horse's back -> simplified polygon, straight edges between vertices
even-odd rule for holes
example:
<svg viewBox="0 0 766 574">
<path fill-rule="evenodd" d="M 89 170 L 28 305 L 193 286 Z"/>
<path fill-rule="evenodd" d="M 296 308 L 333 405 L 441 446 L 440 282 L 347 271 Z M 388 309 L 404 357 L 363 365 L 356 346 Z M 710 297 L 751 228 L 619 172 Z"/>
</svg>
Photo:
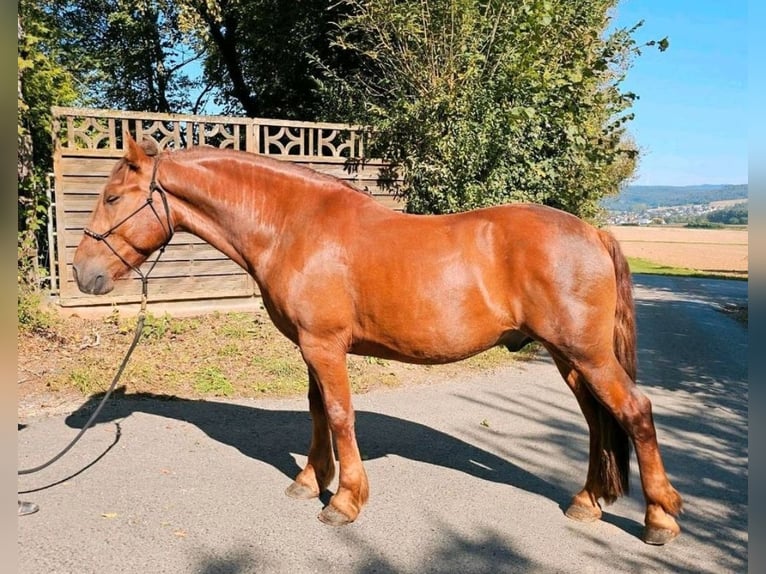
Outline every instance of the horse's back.
<svg viewBox="0 0 766 574">
<path fill-rule="evenodd" d="M 370 219 L 357 218 L 352 237 L 345 239 L 360 261 L 378 265 L 383 270 L 394 271 L 406 277 L 409 271 L 418 275 L 426 275 L 437 268 L 463 268 L 474 273 L 491 274 L 510 282 L 526 279 L 542 280 L 546 277 L 563 285 L 567 274 L 581 280 L 583 272 L 595 275 L 611 270 L 611 260 L 596 228 L 571 214 L 552 208 L 531 204 L 511 204 L 446 215 L 413 215 L 375 211 Z"/>
<path fill-rule="evenodd" d="M 500 343 L 514 333 L 540 334 L 546 329 L 545 320 L 555 327 L 555 318 L 573 313 L 582 303 L 593 305 L 593 284 L 608 284 L 613 275 L 609 258 L 595 228 L 573 216 L 550 208 L 532 205 L 508 205 L 443 216 L 420 216 L 375 212 L 370 219 L 358 218 L 359 228 L 353 240 L 349 237 L 350 266 L 347 281 L 354 309 L 356 339 L 359 352 L 366 354 L 384 354 L 387 348 L 393 357 L 438 362 L 465 357 Z"/>
</svg>

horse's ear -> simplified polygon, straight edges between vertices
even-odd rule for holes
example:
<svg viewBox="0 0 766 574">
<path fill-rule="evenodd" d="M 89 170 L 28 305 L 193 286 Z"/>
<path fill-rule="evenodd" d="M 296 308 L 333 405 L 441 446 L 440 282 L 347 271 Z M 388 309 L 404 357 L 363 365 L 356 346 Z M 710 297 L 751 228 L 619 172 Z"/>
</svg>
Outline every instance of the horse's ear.
<svg viewBox="0 0 766 574">
<path fill-rule="evenodd" d="M 125 150 L 124 161 L 133 167 L 137 167 L 141 164 L 143 160 L 147 159 L 147 156 L 143 149 L 139 146 L 130 134 L 126 132 L 125 135 Z"/>
<path fill-rule="evenodd" d="M 140 144 L 140 146 L 146 154 L 147 156 L 152 157 L 158 155 L 159 151 L 158 145 L 154 140 L 150 139 L 144 139 Z"/>
<path fill-rule="evenodd" d="M 150 157 L 157 155 L 159 152 L 157 145 L 153 140 L 143 140 L 140 145 L 133 139 L 129 132 L 125 134 L 126 150 L 124 159 L 130 166 L 137 167 Z"/>
</svg>

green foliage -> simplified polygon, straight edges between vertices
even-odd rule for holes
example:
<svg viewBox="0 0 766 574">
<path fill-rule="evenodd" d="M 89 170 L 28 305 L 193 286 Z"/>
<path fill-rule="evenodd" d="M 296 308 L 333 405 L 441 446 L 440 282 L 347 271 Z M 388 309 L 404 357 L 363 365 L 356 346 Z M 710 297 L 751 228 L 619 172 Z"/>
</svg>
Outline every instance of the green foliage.
<svg viewBox="0 0 766 574">
<path fill-rule="evenodd" d="M 229 321 L 224 322 L 220 327 L 220 332 L 222 336 L 238 339 L 242 339 L 247 338 L 250 334 L 254 332 L 254 320 L 251 314 L 245 313 L 230 313 L 228 315 Z"/>
<path fill-rule="evenodd" d="M 146 313 L 142 331 L 142 340 L 151 341 L 158 341 L 171 336 L 180 335 L 194 330 L 199 327 L 199 320 L 195 319 L 175 318 L 166 312 L 161 316 L 156 316 L 151 313 Z M 125 333 L 132 331 L 135 325 L 134 320 L 130 319 L 124 322 L 118 322 L 123 329 Z"/>
<path fill-rule="evenodd" d="M 695 217 L 690 221 L 686 223 L 685 227 L 689 228 L 702 229 L 719 229 L 723 227 L 723 225 L 719 223 L 714 223 L 707 220 L 703 217 Z"/>
<path fill-rule="evenodd" d="M 719 185 L 709 184 L 707 185 L 675 186 L 661 186 L 629 185 L 622 189 L 618 197 L 605 198 L 602 202 L 603 208 L 613 211 L 625 211 L 640 212 L 652 207 L 701 204 L 724 200 L 747 199 L 748 195 L 748 184 L 730 185 Z"/>
<path fill-rule="evenodd" d="M 198 393 L 203 395 L 224 396 L 230 396 L 234 393 L 234 388 L 232 384 L 218 367 L 214 366 L 207 366 L 198 370 L 195 374 L 194 390 Z"/>
<path fill-rule="evenodd" d="M 296 352 L 288 355 L 258 354 L 252 358 L 251 364 L 268 379 L 274 381 L 275 385 L 281 388 L 295 390 L 293 389 L 305 387 L 307 378 L 305 365 L 302 361 L 299 353 Z"/>
<path fill-rule="evenodd" d="M 372 126 L 372 153 L 393 162 L 403 181 L 398 191 L 406 198 L 409 212 L 445 213 L 507 202 L 532 202 L 551 205 L 590 219 L 600 215 L 599 199 L 615 192 L 633 173 L 638 152 L 625 131 L 635 94 L 621 91 L 619 84 L 639 49 L 632 38 L 633 30 L 621 29 L 604 38 L 614 0 L 527 0 L 511 3 L 499 0 L 384 0 L 378 1 L 344 0 L 351 15 L 338 23 L 336 45 L 357 57 L 362 62 L 355 74 L 345 77 L 325 70 L 334 82 L 364 103 L 364 113 L 356 120 Z M 657 44 L 662 51 L 668 46 L 665 40 Z"/>
<path fill-rule="evenodd" d="M 303 0 L 299 3 L 276 0 L 244 0 L 236 2 L 219 2 L 208 0 L 188 0 L 183 3 L 190 19 L 197 21 L 198 34 L 206 49 L 204 72 L 209 83 L 217 88 L 216 101 L 226 113 L 244 113 L 249 116 L 310 120 L 324 118 L 344 120 L 338 114 L 338 103 L 321 97 L 316 66 L 317 58 L 337 71 L 345 69 L 354 58 L 331 47 L 330 33 L 335 20 L 342 18 L 345 7 L 342 2 L 329 2 L 325 0 Z"/>
<path fill-rule="evenodd" d="M 629 257 L 628 262 L 630 267 L 631 273 L 636 274 L 673 275 L 671 276 L 691 276 L 695 275 L 696 271 L 692 269 L 674 267 L 666 265 L 658 264 L 646 259 L 640 258 Z"/>
<path fill-rule="evenodd" d="M 635 28 L 605 33 L 616 0 L 378 0 L 358 0 L 283 2 L 275 0 L 38 0 L 21 0 L 19 6 L 19 150 L 29 150 L 23 177 L 20 160 L 21 228 L 29 233 L 20 243 L 20 258 L 36 260 L 25 268 L 38 270 L 45 240 L 45 177 L 51 165 L 50 106 L 75 104 L 149 111 L 198 111 L 211 96 L 224 112 L 285 118 L 352 121 L 372 126 L 370 152 L 392 162 L 409 211 L 443 213 L 507 202 L 534 202 L 555 206 L 590 219 L 599 219 L 601 198 L 617 192 L 634 171 L 638 153 L 626 130 L 635 95 L 621 90 L 620 82 L 641 49 L 632 38 Z M 188 65 L 200 62 L 203 77 L 191 78 Z M 645 44 L 666 50 L 667 40 Z M 30 283 L 41 284 L 39 273 Z"/>
<path fill-rule="evenodd" d="M 167 312 L 160 316 L 156 316 L 149 311 L 144 316 L 141 341 L 146 342 L 156 342 L 194 331 L 199 328 L 200 322 L 198 318 L 179 318 L 173 317 Z M 115 326 L 118 333 L 125 334 L 133 334 L 138 320 L 134 317 L 121 318 L 119 310 L 115 307 L 110 314 L 103 319 L 104 324 Z"/>
<path fill-rule="evenodd" d="M 78 366 L 72 369 L 68 376 L 68 383 L 84 396 L 86 396 L 105 391 L 106 389 L 104 382 L 104 374 L 100 366 L 91 361 L 86 359 Z"/>
<path fill-rule="evenodd" d="M 168 333 L 172 319 L 167 313 L 160 317 L 156 317 L 150 313 L 146 313 L 142 331 L 142 340 L 160 340 Z"/>
<path fill-rule="evenodd" d="M 679 224 L 685 224 L 686 227 L 712 229 L 722 228 L 727 225 L 748 225 L 748 202 L 743 202 L 730 207 L 718 209 L 701 215 L 679 214 L 668 215 L 665 222 Z"/>
<path fill-rule="evenodd" d="M 320 97 L 314 57 L 331 63 L 335 70 L 343 69 L 351 58 L 332 47 L 329 33 L 335 20 L 343 17 L 344 4 L 319 0 L 285 2 L 274 0 L 42 0 L 34 3 L 35 10 L 55 33 L 46 47 L 77 81 L 79 105 L 143 111 L 200 113 L 211 100 L 225 113 L 311 120 L 338 114 L 338 106 Z"/>
<path fill-rule="evenodd" d="M 17 311 L 18 329 L 22 332 L 46 335 L 51 332 L 56 323 L 56 317 L 54 313 L 45 307 L 42 294 L 38 291 L 26 288 L 19 288 L 17 296 Z"/>
<path fill-rule="evenodd" d="M 44 187 L 38 183 L 40 179 L 39 174 L 40 170 L 33 167 L 25 178 L 19 182 L 18 211 L 19 227 L 17 246 L 17 284 L 19 291 L 19 295 L 37 293 L 41 287 L 47 275 L 46 271 L 41 265 L 41 261 L 47 252 L 47 248 L 41 252 L 39 247 L 41 238 L 46 237 L 48 205 L 47 197 L 44 193 Z"/>
<path fill-rule="evenodd" d="M 60 44 L 61 32 L 45 10 L 45 2 L 37 2 L 29 0 L 19 0 L 18 62 L 19 90 L 19 103 L 18 125 L 20 138 L 27 135 L 31 138 L 30 147 L 34 164 L 43 175 L 50 170 L 52 163 L 51 117 L 50 108 L 55 105 L 69 105 L 75 101 L 78 94 L 72 74 L 62 63 L 64 55 Z M 20 177 L 27 175 L 20 173 Z"/>
<path fill-rule="evenodd" d="M 186 66 L 202 57 L 205 48 L 198 41 L 194 25 L 185 15 L 184 8 L 185 4 L 169 0 L 44 0 L 38 4 L 59 32 L 56 45 L 61 51 L 61 61 L 76 79 L 81 89 L 80 103 L 98 107 L 161 112 L 196 111 L 205 99 L 206 91 L 199 80 L 189 77 Z"/>
<path fill-rule="evenodd" d="M 708 214 L 707 214 L 706 218 L 709 222 L 732 225 L 746 225 L 748 222 L 748 204 L 746 202 L 727 208 L 719 209 Z"/>
<path fill-rule="evenodd" d="M 46 277 L 44 262 L 48 256 L 47 229 L 48 198 L 46 194 L 49 173 L 52 167 L 52 151 L 50 106 L 55 105 L 67 105 L 74 100 L 76 93 L 71 75 L 57 61 L 60 53 L 55 47 L 57 33 L 38 3 L 27 0 L 20 0 L 18 16 L 18 111 L 17 115 L 18 161 L 18 207 L 17 280 L 19 307 L 19 322 L 23 326 L 35 316 L 31 311 Z"/>
</svg>

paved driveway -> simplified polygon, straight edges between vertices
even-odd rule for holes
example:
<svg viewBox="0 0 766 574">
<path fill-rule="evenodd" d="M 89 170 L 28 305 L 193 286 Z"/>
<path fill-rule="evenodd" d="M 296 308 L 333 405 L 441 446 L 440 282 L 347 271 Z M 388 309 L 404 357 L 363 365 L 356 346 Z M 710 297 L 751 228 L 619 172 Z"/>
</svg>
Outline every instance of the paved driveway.
<svg viewBox="0 0 766 574">
<path fill-rule="evenodd" d="M 19 478 L 19 498 L 38 501 L 42 511 L 18 520 L 19 573 L 169 573 L 444 572 L 477 573 L 516 572 L 745 572 L 747 568 L 747 329 L 719 309 L 720 304 L 747 301 L 745 282 L 636 276 L 640 383 L 653 400 L 656 426 L 669 475 L 685 500 L 681 537 L 666 547 L 651 547 L 640 541 L 644 509 L 635 463 L 630 496 L 606 508 L 602 522 L 581 525 L 562 515 L 572 493 L 580 488 L 586 471 L 587 434 L 576 403 L 547 357 L 472 377 L 359 395 L 355 399 L 358 435 L 371 485 L 371 500 L 356 523 L 343 528 L 328 527 L 315 519 L 325 500 L 295 501 L 282 494 L 305 459 L 311 429 L 305 400 L 192 401 L 151 398 L 111 401 L 101 420 L 67 456 L 44 472 Z M 87 416 L 87 405 L 72 414 L 35 417 L 18 434 L 20 469 L 40 463 L 74 436 Z"/>
</svg>

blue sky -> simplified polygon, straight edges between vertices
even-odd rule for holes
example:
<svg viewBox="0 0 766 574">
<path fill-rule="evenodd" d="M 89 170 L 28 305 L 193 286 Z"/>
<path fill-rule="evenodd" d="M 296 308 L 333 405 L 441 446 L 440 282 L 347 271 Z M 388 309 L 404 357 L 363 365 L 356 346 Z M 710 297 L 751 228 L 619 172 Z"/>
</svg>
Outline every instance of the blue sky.
<svg viewBox="0 0 766 574">
<path fill-rule="evenodd" d="M 644 24 L 633 36 L 639 43 L 668 36 L 669 49 L 661 53 L 655 48 L 646 48 L 635 60 L 624 83 L 624 89 L 640 95 L 633 107 L 635 118 L 629 125 L 629 129 L 642 151 L 642 157 L 635 180 L 630 184 L 649 185 L 739 184 L 748 182 L 747 65 L 747 2 L 740 0 L 622 0 L 615 9 L 614 24 L 619 27 L 629 27 L 644 19 Z"/>
</svg>

